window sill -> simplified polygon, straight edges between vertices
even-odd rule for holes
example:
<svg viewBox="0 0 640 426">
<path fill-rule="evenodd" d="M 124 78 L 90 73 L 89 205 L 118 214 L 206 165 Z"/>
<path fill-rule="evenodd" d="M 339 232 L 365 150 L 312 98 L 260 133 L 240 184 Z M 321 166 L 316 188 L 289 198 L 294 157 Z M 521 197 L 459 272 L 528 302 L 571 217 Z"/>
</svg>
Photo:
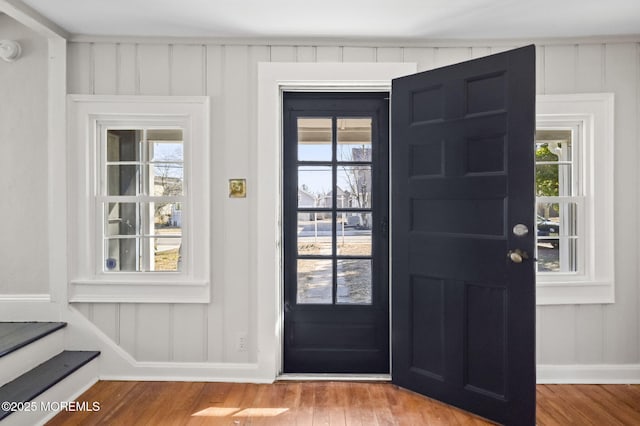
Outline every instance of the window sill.
<svg viewBox="0 0 640 426">
<path fill-rule="evenodd" d="M 68 301 L 73 302 L 112 303 L 210 303 L 210 286 L 208 281 L 190 280 L 181 280 L 165 281 L 145 279 L 130 280 L 111 279 L 107 280 L 74 280 L 69 283 Z"/>
</svg>

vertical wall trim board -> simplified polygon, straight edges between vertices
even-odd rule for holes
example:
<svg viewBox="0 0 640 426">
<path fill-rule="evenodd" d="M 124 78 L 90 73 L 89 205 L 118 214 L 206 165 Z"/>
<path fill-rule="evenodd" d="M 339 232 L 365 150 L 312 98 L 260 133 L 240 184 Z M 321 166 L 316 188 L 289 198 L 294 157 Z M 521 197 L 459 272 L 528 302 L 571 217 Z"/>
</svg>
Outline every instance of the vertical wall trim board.
<svg viewBox="0 0 640 426">
<path fill-rule="evenodd" d="M 602 361 L 603 363 L 605 359 L 605 350 L 604 346 L 605 338 L 605 329 L 604 325 L 605 321 L 605 311 L 603 306 L 599 311 L 599 318 L 601 326 L 601 339 L 602 343 L 599 349 L 600 349 L 600 357 Z"/>
<path fill-rule="evenodd" d="M 95 43 L 90 43 L 89 46 L 89 81 L 90 87 L 89 89 L 91 94 L 95 94 Z"/>
<path fill-rule="evenodd" d="M 640 43 L 635 43 L 636 57 L 636 109 L 635 132 L 635 140 L 637 160 L 637 164 L 640 164 L 640 137 Z M 638 334 L 637 362 L 640 362 L 640 291 L 638 291 L 636 309 L 636 319 Z M 636 194 L 637 200 L 636 207 L 636 222 L 640 223 L 640 200 L 640 185 L 637 184 L 640 178 L 640 172 L 636 166 L 635 171 L 636 175 L 635 178 L 636 186 L 639 190 Z M 637 228 L 636 241 L 638 240 L 637 253 L 640 253 L 640 228 Z M 640 278 L 640 263 L 636 262 L 636 283 Z"/>
<path fill-rule="evenodd" d="M 540 94 L 541 93 L 546 94 L 546 48 L 545 46 L 544 46 L 537 47 L 541 50 L 541 54 L 540 57 L 542 61 L 542 65 L 541 69 L 543 70 L 541 80 L 542 78 L 542 85 Z"/>
<path fill-rule="evenodd" d="M 121 314 L 121 304 L 116 304 L 115 311 L 115 341 L 118 346 L 121 346 L 121 320 L 120 322 Z"/>
<path fill-rule="evenodd" d="M 168 91 L 169 95 L 174 95 L 173 81 L 173 77 L 174 55 L 174 44 L 169 44 L 168 47 Z"/>
<path fill-rule="evenodd" d="M 221 275 L 221 281 L 216 287 L 218 290 L 218 296 L 220 299 L 220 308 L 221 312 L 220 317 L 220 330 L 221 342 L 227 342 L 228 335 L 227 330 L 227 326 L 225 313 L 226 299 L 223 289 L 224 285 L 224 279 L 226 276 L 228 267 L 224 266 Z M 221 49 L 220 62 L 220 70 L 222 93 L 219 101 L 221 106 L 225 105 L 226 101 L 226 93 L 224 89 L 227 87 L 226 69 L 227 65 L 227 54 L 228 46 L 223 45 Z M 227 119 L 226 114 L 226 109 L 223 107 L 221 110 L 221 116 L 218 121 L 220 129 L 219 134 L 222 139 L 218 142 L 222 145 L 226 135 L 226 123 Z M 221 359 L 224 363 L 226 359 L 226 353 L 223 347 L 221 350 Z M 222 219 L 224 222 L 224 211 L 222 211 Z"/>
<path fill-rule="evenodd" d="M 168 332 L 169 333 L 168 340 L 168 357 L 169 361 L 175 361 L 174 357 L 175 335 L 175 314 L 174 312 L 175 304 L 169 304 L 169 310 L 168 314 L 169 318 L 169 324 L 170 324 Z M 188 331 L 190 330 L 184 330 L 189 334 Z"/>
<path fill-rule="evenodd" d="M 601 46 L 601 51 L 602 59 L 601 64 L 602 62 L 602 81 L 601 86 L 603 90 L 606 86 L 607 76 L 606 69 L 607 71 L 606 54 L 606 44 L 603 43 Z"/>
<path fill-rule="evenodd" d="M 207 95 L 208 91 L 207 65 L 207 48 L 205 45 L 201 45 L 202 55 L 202 71 L 201 69 L 202 75 L 202 95 Z"/>
<path fill-rule="evenodd" d="M 115 82 L 116 94 L 120 94 L 121 92 L 121 82 L 120 84 L 121 76 L 121 43 L 117 43 L 115 44 L 116 54 L 116 69 L 114 77 L 115 77 Z"/>
<path fill-rule="evenodd" d="M 579 45 L 575 44 L 574 47 L 574 55 L 573 72 L 574 76 L 578 76 L 580 71 L 579 66 L 579 62 L 580 56 Z M 574 92 L 578 92 L 578 79 L 574 78 L 572 84 L 573 82 L 573 88 Z"/>
<path fill-rule="evenodd" d="M 209 353 L 208 349 L 209 345 L 209 306 L 204 306 L 202 310 L 202 328 L 203 332 L 202 339 L 203 342 L 202 347 L 202 354 L 201 352 L 202 360 L 205 362 L 209 360 Z"/>
<path fill-rule="evenodd" d="M 140 317 L 140 304 L 134 304 L 134 323 L 132 325 L 134 332 L 134 343 L 133 347 L 134 352 L 133 354 L 134 359 L 138 360 L 138 355 L 140 351 L 138 346 L 140 342 L 140 335 L 139 331 Z"/>
<path fill-rule="evenodd" d="M 140 95 L 141 85 L 140 64 L 140 59 L 139 44 L 136 43 L 135 46 L 135 93 L 136 95 Z"/>
</svg>

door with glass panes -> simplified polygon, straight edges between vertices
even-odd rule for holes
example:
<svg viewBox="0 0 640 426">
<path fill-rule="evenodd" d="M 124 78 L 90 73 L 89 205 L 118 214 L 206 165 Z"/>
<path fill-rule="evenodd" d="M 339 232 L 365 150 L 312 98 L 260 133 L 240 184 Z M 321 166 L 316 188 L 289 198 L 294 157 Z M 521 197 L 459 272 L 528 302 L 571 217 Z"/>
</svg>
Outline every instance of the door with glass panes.
<svg viewBox="0 0 640 426">
<path fill-rule="evenodd" d="M 291 93 L 284 93 L 284 270 L 285 276 L 284 373 L 389 373 L 388 226 L 388 93 Z"/>
</svg>

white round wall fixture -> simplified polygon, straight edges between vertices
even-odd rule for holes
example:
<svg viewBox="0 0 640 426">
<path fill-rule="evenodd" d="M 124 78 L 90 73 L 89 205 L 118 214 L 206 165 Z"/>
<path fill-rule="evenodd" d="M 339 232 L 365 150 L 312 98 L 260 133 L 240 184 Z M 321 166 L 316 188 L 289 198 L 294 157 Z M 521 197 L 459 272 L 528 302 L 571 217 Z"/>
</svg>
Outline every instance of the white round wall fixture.
<svg viewBox="0 0 640 426">
<path fill-rule="evenodd" d="M 8 62 L 14 62 L 20 57 L 22 52 L 20 44 L 18 42 L 11 40 L 0 40 L 0 58 Z"/>
</svg>

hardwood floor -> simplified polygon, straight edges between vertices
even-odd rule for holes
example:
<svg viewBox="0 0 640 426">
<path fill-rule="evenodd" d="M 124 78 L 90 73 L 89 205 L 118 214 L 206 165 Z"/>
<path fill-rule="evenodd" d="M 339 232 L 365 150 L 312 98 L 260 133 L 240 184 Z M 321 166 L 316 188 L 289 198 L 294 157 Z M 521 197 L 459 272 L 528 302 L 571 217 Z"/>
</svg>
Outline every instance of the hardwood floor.
<svg viewBox="0 0 640 426">
<path fill-rule="evenodd" d="M 50 421 L 47 425 L 197 425 L 212 424 L 245 425 L 263 424 L 278 425 L 458 425 L 490 425 L 491 423 L 462 411 L 385 383 L 315 382 L 281 382 L 270 385 L 190 382 L 140 382 L 102 381 L 93 386 L 77 400 L 87 402 L 90 408 L 94 402 L 100 403 L 99 411 L 62 412 Z M 537 385 L 537 425 L 640 425 L 640 385 Z"/>
</svg>

